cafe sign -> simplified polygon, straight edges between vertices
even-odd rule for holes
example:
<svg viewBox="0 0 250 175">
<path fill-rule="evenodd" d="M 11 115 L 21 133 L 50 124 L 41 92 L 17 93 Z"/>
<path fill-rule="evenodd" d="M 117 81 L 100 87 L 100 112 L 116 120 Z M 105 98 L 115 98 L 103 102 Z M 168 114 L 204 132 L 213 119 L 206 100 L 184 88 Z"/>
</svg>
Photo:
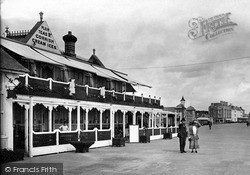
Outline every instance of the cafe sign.
<svg viewBox="0 0 250 175">
<path fill-rule="evenodd" d="M 231 15 L 230 11 L 229 13 L 222 14 L 211 17 L 212 18 L 205 19 L 201 17 L 191 19 L 188 24 L 189 24 L 190 29 L 191 28 L 188 33 L 188 37 L 193 40 L 200 38 L 204 38 L 207 40 L 215 39 L 216 38 L 220 36 L 234 32 L 234 27 L 238 25 L 230 20 L 229 16 Z"/>
<path fill-rule="evenodd" d="M 58 53 L 60 53 L 58 46 L 53 36 L 51 31 L 46 22 L 47 21 L 42 21 L 40 26 L 37 29 L 32 36 L 28 41 L 27 44 L 28 44 L 34 47 L 39 48 L 50 51 Z"/>
</svg>

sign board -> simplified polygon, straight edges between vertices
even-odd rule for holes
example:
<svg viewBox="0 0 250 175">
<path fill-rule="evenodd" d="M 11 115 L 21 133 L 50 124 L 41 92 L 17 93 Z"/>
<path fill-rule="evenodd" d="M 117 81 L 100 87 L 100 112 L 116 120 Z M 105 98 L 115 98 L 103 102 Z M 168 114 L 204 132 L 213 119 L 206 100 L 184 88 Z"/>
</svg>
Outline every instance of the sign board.
<svg viewBox="0 0 250 175">
<path fill-rule="evenodd" d="M 28 44 L 34 47 L 43 49 L 57 53 L 61 54 L 60 53 L 58 46 L 46 21 L 43 21 L 40 25 L 36 30 L 34 33 L 29 39 L 27 43 Z"/>
<path fill-rule="evenodd" d="M 139 140 L 139 126 L 137 125 L 129 125 L 129 139 L 130 143 L 133 142 L 137 142 L 138 144 Z"/>
</svg>

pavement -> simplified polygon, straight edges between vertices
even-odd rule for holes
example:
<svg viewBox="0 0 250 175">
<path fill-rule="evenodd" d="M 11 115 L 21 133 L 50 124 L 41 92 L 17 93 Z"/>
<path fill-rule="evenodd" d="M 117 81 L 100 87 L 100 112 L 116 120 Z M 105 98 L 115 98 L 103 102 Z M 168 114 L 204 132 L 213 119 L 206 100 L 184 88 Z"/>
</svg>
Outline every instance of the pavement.
<svg viewBox="0 0 250 175">
<path fill-rule="evenodd" d="M 163 139 L 151 141 L 150 143 L 126 143 L 126 147 L 105 147 L 92 149 L 87 153 L 82 153 L 68 152 L 35 157 L 31 158 L 26 157 L 25 160 L 17 162 L 15 163 L 63 163 L 63 169 L 64 175 L 75 175 L 73 174 L 93 175 L 163 175 L 167 174 L 176 175 L 244 175 L 250 174 L 250 127 L 248 127 L 243 123 L 239 123 L 235 124 L 221 124 L 213 125 L 211 131 L 207 125 L 199 128 L 199 138 L 200 149 L 198 149 L 198 153 L 191 153 L 187 144 L 186 149 L 187 153 L 179 153 L 179 143 L 178 138 L 175 138 L 167 140 Z"/>
</svg>

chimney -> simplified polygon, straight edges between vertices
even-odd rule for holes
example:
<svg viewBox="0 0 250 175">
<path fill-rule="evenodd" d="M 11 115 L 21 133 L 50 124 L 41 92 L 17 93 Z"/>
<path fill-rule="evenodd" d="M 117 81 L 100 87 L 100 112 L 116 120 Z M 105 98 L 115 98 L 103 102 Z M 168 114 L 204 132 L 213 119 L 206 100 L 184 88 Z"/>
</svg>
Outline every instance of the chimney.
<svg viewBox="0 0 250 175">
<path fill-rule="evenodd" d="M 76 56 L 75 51 L 75 43 L 77 40 L 77 39 L 74 35 L 73 36 L 71 31 L 70 31 L 68 31 L 68 34 L 64 36 L 63 35 L 63 39 L 65 43 L 65 54 L 69 56 L 74 56 L 74 57 Z"/>
</svg>

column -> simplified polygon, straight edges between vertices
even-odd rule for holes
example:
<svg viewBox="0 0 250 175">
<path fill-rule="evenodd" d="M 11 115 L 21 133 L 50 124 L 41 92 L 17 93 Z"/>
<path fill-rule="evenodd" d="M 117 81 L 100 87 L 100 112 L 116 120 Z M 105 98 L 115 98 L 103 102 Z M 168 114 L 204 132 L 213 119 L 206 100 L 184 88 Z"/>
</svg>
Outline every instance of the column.
<svg viewBox="0 0 250 175">
<path fill-rule="evenodd" d="M 28 109 L 29 111 L 29 106 L 28 105 L 24 105 L 25 109 L 25 122 L 24 120 L 25 128 L 25 152 L 28 153 L 29 149 L 28 151 L 29 145 L 28 147 L 29 144 L 28 139 L 29 135 L 28 130 L 29 132 L 29 128 L 27 127 L 29 127 L 28 122 L 29 122 L 28 117 L 29 113 Z"/>
<path fill-rule="evenodd" d="M 103 111 L 104 110 L 100 109 L 100 130 L 102 130 L 102 115 Z"/>
<path fill-rule="evenodd" d="M 49 132 L 53 131 L 52 130 L 52 114 L 53 106 L 48 106 L 49 112 L 49 121 L 48 119 L 49 125 Z"/>
<path fill-rule="evenodd" d="M 80 105 L 78 102 L 77 109 L 77 130 L 80 130 Z"/>
<path fill-rule="evenodd" d="M 113 108 L 112 110 L 112 106 L 110 109 L 110 122 L 111 134 L 111 138 L 114 137 L 114 114 L 113 116 L 114 113 Z"/>
<path fill-rule="evenodd" d="M 124 138 L 126 133 L 125 132 L 125 116 L 126 112 L 125 111 L 121 111 L 123 112 L 123 136 Z"/>
<path fill-rule="evenodd" d="M 143 116 L 144 112 L 142 110 L 141 115 L 141 128 L 143 128 Z"/>
<path fill-rule="evenodd" d="M 33 147 L 33 97 L 30 97 L 30 102 L 29 106 L 30 104 L 29 109 L 30 109 L 29 112 L 29 157 L 33 157 L 32 151 Z"/>
<path fill-rule="evenodd" d="M 68 121 L 69 119 L 68 123 L 69 127 L 69 131 L 73 130 L 72 129 L 72 107 L 68 107 L 68 111 L 69 109 L 68 114 Z"/>
<path fill-rule="evenodd" d="M 89 124 L 88 120 L 89 116 L 88 117 L 89 109 L 86 109 L 86 119 L 85 123 L 86 121 L 85 126 L 86 130 L 88 130 L 88 122 Z"/>
</svg>

